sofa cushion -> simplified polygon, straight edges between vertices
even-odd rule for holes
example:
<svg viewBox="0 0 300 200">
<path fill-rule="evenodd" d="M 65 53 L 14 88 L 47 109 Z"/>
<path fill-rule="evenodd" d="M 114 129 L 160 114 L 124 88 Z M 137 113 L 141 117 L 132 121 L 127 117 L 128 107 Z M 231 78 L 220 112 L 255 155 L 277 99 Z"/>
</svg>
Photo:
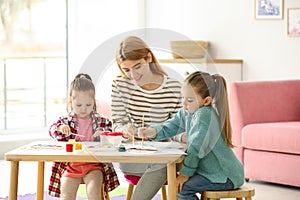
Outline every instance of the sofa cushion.
<svg viewBox="0 0 300 200">
<path fill-rule="evenodd" d="M 276 122 L 274 123 L 260 123 L 250 124 L 246 126 L 242 129 L 242 146 L 248 149 L 252 149 L 259 150 L 279 152 L 285 153 L 300 154 L 300 122 Z"/>
</svg>

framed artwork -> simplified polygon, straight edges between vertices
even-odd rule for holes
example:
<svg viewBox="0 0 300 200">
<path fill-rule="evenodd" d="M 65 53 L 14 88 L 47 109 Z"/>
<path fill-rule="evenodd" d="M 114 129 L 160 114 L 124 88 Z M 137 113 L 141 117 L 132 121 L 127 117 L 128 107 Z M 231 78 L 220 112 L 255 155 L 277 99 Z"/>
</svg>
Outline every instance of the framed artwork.
<svg viewBox="0 0 300 200">
<path fill-rule="evenodd" d="M 278 20 L 283 19 L 283 0 L 255 0 L 255 19 L 276 19 Z"/>
<path fill-rule="evenodd" d="M 287 16 L 288 18 L 287 23 L 288 35 L 291 36 L 300 36 L 300 8 L 289 8 L 288 11 Z"/>
</svg>

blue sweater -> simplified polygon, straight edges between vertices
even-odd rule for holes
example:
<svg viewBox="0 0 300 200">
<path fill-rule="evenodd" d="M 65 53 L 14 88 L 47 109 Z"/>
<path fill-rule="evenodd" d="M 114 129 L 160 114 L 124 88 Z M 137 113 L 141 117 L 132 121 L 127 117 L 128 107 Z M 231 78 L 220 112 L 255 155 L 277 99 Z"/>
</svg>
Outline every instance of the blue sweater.
<svg viewBox="0 0 300 200">
<path fill-rule="evenodd" d="M 203 106 L 192 114 L 188 113 L 182 109 L 172 118 L 167 121 L 162 125 L 153 125 L 151 127 L 156 129 L 157 133 L 155 140 L 159 140 L 169 138 L 186 131 L 187 137 L 187 155 L 185 159 L 180 173 L 190 177 L 196 174 L 200 174 L 208 179 L 212 182 L 217 183 L 225 183 L 228 177 L 233 183 L 235 189 L 244 184 L 244 171 L 243 166 L 237 158 L 230 147 L 228 147 L 223 138 L 220 127 L 219 119 L 212 106 Z"/>
</svg>

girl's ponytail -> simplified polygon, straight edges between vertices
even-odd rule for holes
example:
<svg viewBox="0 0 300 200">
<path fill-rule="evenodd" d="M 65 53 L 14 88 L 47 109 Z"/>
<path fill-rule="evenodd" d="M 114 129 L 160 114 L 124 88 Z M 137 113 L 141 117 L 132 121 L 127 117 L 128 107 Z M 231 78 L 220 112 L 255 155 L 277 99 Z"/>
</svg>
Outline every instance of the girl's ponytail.
<svg viewBox="0 0 300 200">
<path fill-rule="evenodd" d="M 213 105 L 214 105 L 219 116 L 222 133 L 224 137 L 225 141 L 229 147 L 234 147 L 233 143 L 232 142 L 232 132 L 230 120 L 229 109 L 228 97 L 227 86 L 226 81 L 223 76 L 222 76 L 218 74 L 212 76 L 213 79 L 216 84 L 216 88 L 215 93 L 213 100 Z"/>
</svg>

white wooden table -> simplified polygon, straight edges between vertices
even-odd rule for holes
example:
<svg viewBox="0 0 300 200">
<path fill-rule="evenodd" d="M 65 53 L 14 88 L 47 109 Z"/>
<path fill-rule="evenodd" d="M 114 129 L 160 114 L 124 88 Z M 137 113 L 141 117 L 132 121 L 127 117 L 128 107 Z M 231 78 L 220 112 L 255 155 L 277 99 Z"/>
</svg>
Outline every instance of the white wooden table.
<svg viewBox="0 0 300 200">
<path fill-rule="evenodd" d="M 177 199 L 176 195 L 177 193 L 177 189 L 175 185 L 176 177 L 176 163 L 180 163 L 184 157 L 184 153 L 183 149 L 168 147 L 167 148 L 161 147 L 157 147 L 159 150 L 152 153 L 142 153 L 118 152 L 116 148 L 112 149 L 103 148 L 99 147 L 99 143 L 83 143 L 84 150 L 80 152 L 75 151 L 73 152 L 65 152 L 65 142 L 59 142 L 39 141 L 31 143 L 8 152 L 5 155 L 5 160 L 11 162 L 9 200 L 17 200 L 19 165 L 20 161 L 36 161 L 38 164 L 37 191 L 36 198 L 38 200 L 43 200 L 44 178 L 44 168 L 45 162 L 105 162 L 128 163 L 163 163 L 167 164 L 168 192 L 168 199 L 173 200 Z"/>
</svg>

